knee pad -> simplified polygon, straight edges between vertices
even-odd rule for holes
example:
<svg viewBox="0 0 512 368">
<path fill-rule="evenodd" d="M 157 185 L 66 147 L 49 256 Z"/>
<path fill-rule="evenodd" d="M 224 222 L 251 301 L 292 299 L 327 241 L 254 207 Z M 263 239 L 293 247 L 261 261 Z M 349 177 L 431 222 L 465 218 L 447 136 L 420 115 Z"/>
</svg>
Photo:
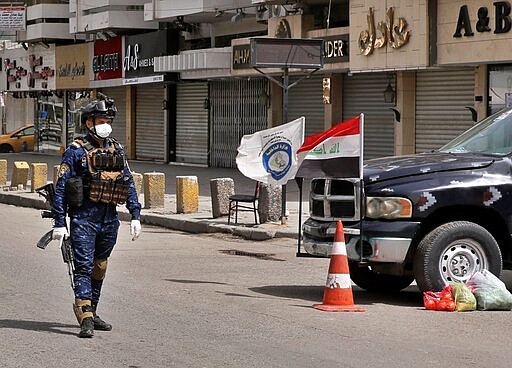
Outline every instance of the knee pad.
<svg viewBox="0 0 512 368">
<path fill-rule="evenodd" d="M 94 259 L 93 266 L 92 275 L 91 275 L 94 280 L 96 280 L 100 281 L 104 279 L 106 273 L 108 261 L 107 259 Z"/>
</svg>

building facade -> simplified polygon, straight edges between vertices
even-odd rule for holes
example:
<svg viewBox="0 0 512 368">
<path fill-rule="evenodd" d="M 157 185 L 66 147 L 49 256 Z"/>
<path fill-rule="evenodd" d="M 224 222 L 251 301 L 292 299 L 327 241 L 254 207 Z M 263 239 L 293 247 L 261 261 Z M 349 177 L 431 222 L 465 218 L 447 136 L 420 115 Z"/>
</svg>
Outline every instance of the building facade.
<svg viewBox="0 0 512 368">
<path fill-rule="evenodd" d="M 27 29 L 17 32 L 19 47 L 1 49 L 0 88 L 3 92 L 2 128 L 4 132 L 31 121 L 35 123 L 37 130 L 54 131 L 56 136 L 41 133 L 36 150 L 60 152 L 79 131 L 77 110 L 99 91 L 115 98 L 119 111 L 113 132 L 125 144 L 132 159 L 227 167 L 234 167 L 238 144 L 242 136 L 304 116 L 306 120 L 306 135 L 317 133 L 360 113 L 365 113 L 365 158 L 424 152 L 440 147 L 480 119 L 512 103 L 512 57 L 507 49 L 511 36 L 510 1 L 454 1 L 304 0 L 299 2 L 250 0 L 180 0 L 108 2 L 75 0 L 66 5 L 45 1 L 27 5 Z M 290 69 L 285 104 L 284 70 L 279 68 L 254 69 L 251 63 L 251 38 L 323 39 L 323 67 L 318 69 Z M 66 33 L 41 21 L 50 11 L 59 19 L 68 18 Z"/>
</svg>

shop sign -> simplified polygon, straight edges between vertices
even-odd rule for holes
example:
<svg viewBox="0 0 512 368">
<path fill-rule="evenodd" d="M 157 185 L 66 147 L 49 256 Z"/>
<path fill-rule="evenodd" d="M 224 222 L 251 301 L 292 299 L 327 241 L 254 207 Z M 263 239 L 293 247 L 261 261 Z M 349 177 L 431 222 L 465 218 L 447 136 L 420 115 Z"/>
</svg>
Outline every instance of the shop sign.
<svg viewBox="0 0 512 368">
<path fill-rule="evenodd" d="M 242 69 L 251 67 L 251 48 L 249 44 L 244 45 L 237 45 L 233 46 L 233 56 L 232 65 L 233 69 Z"/>
<path fill-rule="evenodd" d="M 129 81 L 137 80 L 138 78 L 156 75 L 154 71 L 154 58 L 157 57 L 170 54 L 175 54 L 179 51 L 177 50 L 178 40 L 176 34 L 168 30 L 161 30 L 161 31 L 146 33 L 138 35 L 125 36 L 125 47 L 122 68 L 123 66 L 124 75 L 128 82 L 123 84 L 133 84 Z M 142 81 L 146 79 L 138 79 Z"/>
<path fill-rule="evenodd" d="M 7 89 L 11 91 L 17 90 L 34 89 L 41 89 L 45 90 L 50 88 L 48 84 L 49 78 L 55 77 L 55 70 L 50 66 L 43 64 L 43 56 L 37 56 L 34 54 L 30 54 L 28 58 L 28 68 L 23 67 L 23 61 L 18 64 L 16 60 L 8 58 L 4 59 L 3 63 L 3 67 L 6 73 Z M 40 81 L 40 86 L 36 86 L 36 81 Z M 25 79 L 26 84 L 22 83 Z"/>
<path fill-rule="evenodd" d="M 343 35 L 323 37 L 323 44 L 322 48 L 323 52 L 323 59 L 324 63 L 328 63 L 347 62 L 349 59 L 349 34 L 343 34 Z M 232 63 L 232 69 L 245 69 L 251 67 L 251 46 L 250 45 L 237 45 L 233 46 Z"/>
<path fill-rule="evenodd" d="M 406 20 L 400 16 L 398 19 L 398 24 L 395 26 L 394 13 L 394 7 L 389 7 L 386 13 L 386 21 L 379 21 L 377 26 L 375 26 L 374 10 L 370 7 L 367 19 L 367 25 L 368 29 L 361 32 L 358 39 L 358 44 L 361 55 L 369 55 L 373 53 L 374 49 L 388 46 L 393 49 L 397 49 L 402 47 L 408 43 L 410 34 L 409 31 L 406 31 L 408 25 Z"/>
<path fill-rule="evenodd" d="M 495 21 L 494 26 L 494 34 L 499 34 L 508 33 L 511 29 L 512 24 L 511 19 L 511 6 L 509 1 L 497 1 L 493 3 L 494 9 L 494 17 Z M 467 4 L 460 7 L 455 33 L 453 35 L 454 38 L 461 38 L 462 36 L 469 37 L 474 36 L 474 34 Z M 480 33 L 488 32 L 492 31 L 490 24 L 490 15 L 489 10 L 486 6 L 478 8 L 476 13 L 477 17 L 475 24 L 476 31 Z"/>
<path fill-rule="evenodd" d="M 349 34 L 342 34 L 344 35 L 324 37 L 323 49 L 324 63 L 328 63 L 345 62 L 349 61 L 349 52 L 348 54 L 349 46 Z"/>
<path fill-rule="evenodd" d="M 120 78 L 122 77 L 122 65 L 121 61 L 122 49 L 122 41 L 121 37 L 116 37 L 105 41 L 101 40 L 96 40 L 94 43 L 94 54 L 92 63 L 92 67 L 94 75 L 94 80 L 104 80 Z"/>
<path fill-rule="evenodd" d="M 89 44 L 83 44 L 60 46 L 56 48 L 56 83 L 57 89 L 62 89 L 85 88 L 89 87 L 90 68 L 89 63 Z"/>
</svg>

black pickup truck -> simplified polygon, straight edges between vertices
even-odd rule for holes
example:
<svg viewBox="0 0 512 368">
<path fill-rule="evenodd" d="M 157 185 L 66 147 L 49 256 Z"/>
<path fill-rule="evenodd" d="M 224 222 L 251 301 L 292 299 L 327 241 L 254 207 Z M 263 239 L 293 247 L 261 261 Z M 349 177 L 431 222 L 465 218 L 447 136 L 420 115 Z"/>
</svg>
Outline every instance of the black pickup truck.
<svg viewBox="0 0 512 368">
<path fill-rule="evenodd" d="M 415 278 L 420 291 L 441 290 L 448 281 L 466 281 L 476 270 L 487 269 L 499 277 L 503 269 L 512 269 L 512 108 L 506 108 L 483 120 L 438 150 L 429 153 L 381 158 L 364 161 L 364 179 L 315 178 L 311 182 L 310 196 L 310 216 L 303 225 L 303 246 L 307 253 L 317 256 L 329 256 L 337 220 L 343 223 L 351 278 L 355 284 L 368 291 L 396 291 L 406 288 Z"/>
</svg>

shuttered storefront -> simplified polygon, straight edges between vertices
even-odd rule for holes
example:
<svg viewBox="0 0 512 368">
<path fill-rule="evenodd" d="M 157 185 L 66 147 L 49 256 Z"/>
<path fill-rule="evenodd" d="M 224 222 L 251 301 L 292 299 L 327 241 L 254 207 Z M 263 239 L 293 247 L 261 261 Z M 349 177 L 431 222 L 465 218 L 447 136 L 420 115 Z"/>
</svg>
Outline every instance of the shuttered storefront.
<svg viewBox="0 0 512 368">
<path fill-rule="evenodd" d="M 107 88 L 102 91 L 109 97 L 114 99 L 117 110 L 116 116 L 113 123 L 112 128 L 112 136 L 115 137 L 124 147 L 126 144 L 126 89 L 123 85 L 123 87 L 117 87 Z"/>
<path fill-rule="evenodd" d="M 205 106 L 205 101 L 208 97 L 208 86 L 206 82 L 203 83 L 182 83 L 177 85 L 176 112 L 176 162 L 200 164 L 208 165 L 208 110 Z"/>
<path fill-rule="evenodd" d="M 345 75 L 343 83 L 343 120 L 349 119 L 364 112 L 364 159 L 368 159 L 393 155 L 394 153 L 394 113 L 389 109 L 394 104 L 385 103 L 383 94 L 388 84 L 388 78 L 386 73 L 362 73 L 349 76 Z M 390 81 L 394 90 L 396 91 L 394 79 L 393 77 Z"/>
<path fill-rule="evenodd" d="M 325 130 L 324 123 L 324 105 L 322 100 L 323 88 L 321 75 L 313 75 L 309 78 L 300 80 L 298 84 L 289 89 L 288 102 L 288 122 L 303 116 L 305 117 L 305 137 Z M 299 77 L 290 77 L 290 85 L 300 79 Z"/>
<path fill-rule="evenodd" d="M 416 151 L 418 153 L 439 148 L 459 134 L 473 125 L 471 113 L 465 106 L 474 106 L 474 72 L 472 68 L 463 69 L 436 71 L 417 71 L 416 76 Z"/>
<path fill-rule="evenodd" d="M 165 117 L 164 111 L 162 108 L 162 103 L 165 98 L 165 90 L 162 84 L 142 84 L 136 86 L 136 159 L 142 160 L 165 161 L 166 138 Z"/>
<path fill-rule="evenodd" d="M 232 168 L 236 167 L 236 160 L 237 150 L 242 136 L 267 128 L 267 109 L 268 81 L 262 78 L 248 80 L 242 79 L 216 80 L 210 82 L 210 119 L 211 123 L 210 144 L 210 166 Z"/>
</svg>

